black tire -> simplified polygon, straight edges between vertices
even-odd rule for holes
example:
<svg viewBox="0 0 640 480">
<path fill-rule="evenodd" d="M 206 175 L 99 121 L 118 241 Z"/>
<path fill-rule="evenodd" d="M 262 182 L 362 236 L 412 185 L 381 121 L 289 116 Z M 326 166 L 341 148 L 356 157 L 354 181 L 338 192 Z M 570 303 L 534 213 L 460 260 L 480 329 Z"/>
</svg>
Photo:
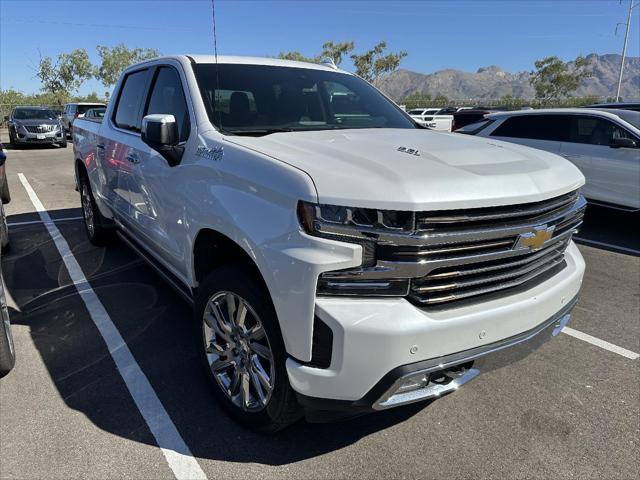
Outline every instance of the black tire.
<svg viewBox="0 0 640 480">
<path fill-rule="evenodd" d="M 276 313 L 265 286 L 256 278 L 257 274 L 242 264 L 230 264 L 219 268 L 210 273 L 200 285 L 197 292 L 194 311 L 194 327 L 200 360 L 212 391 L 221 406 L 237 421 L 250 429 L 272 434 L 283 429 L 302 418 L 303 412 L 289 383 L 285 362 L 287 357 Z M 273 380 L 274 384 L 267 402 L 259 411 L 247 411 L 235 404 L 217 381 L 207 358 L 207 341 L 205 337 L 204 316 L 209 301 L 222 292 L 230 292 L 242 298 L 259 319 L 266 337 L 266 343 L 272 352 Z M 247 374 L 247 384 L 249 379 Z"/>
<path fill-rule="evenodd" d="M 12 334 L 9 322 L 9 316 L 4 293 L 4 283 L 0 287 L 0 360 L 0 378 L 6 376 L 13 368 L 15 364 L 15 352 Z M 0 277 L 0 282 L 2 281 Z"/>
<path fill-rule="evenodd" d="M 63 136 L 63 140 L 57 144 L 62 148 L 67 148 L 68 144 L 66 137 L 67 136 Z"/>
<path fill-rule="evenodd" d="M 19 147 L 19 145 L 15 138 L 15 136 L 11 133 L 11 129 L 9 132 L 9 142 L 13 150 L 14 149 L 18 149 Z"/>
<path fill-rule="evenodd" d="M 91 243 L 97 246 L 105 246 L 111 243 L 115 237 L 115 224 L 101 214 L 97 206 L 85 171 L 80 176 L 80 194 L 81 204 L 86 233 Z"/>
</svg>

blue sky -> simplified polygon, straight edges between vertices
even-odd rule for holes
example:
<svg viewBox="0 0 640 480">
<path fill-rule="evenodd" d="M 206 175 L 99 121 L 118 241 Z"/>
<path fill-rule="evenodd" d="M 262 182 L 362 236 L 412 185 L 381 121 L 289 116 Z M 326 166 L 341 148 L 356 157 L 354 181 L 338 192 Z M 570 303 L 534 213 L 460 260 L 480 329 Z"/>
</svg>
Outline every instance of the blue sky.
<svg viewBox="0 0 640 480">
<path fill-rule="evenodd" d="M 608 0 L 554 0 L 338 1 L 301 0 L 297 1 L 246 1 L 216 0 L 218 50 L 220 54 L 275 56 L 281 51 L 298 50 L 307 55 L 317 54 L 324 40 L 355 40 L 358 49 L 364 50 L 384 38 L 392 50 L 406 50 L 409 54 L 401 66 L 421 73 L 450 68 L 474 71 L 483 66 L 498 65 L 509 71 L 531 70 L 535 59 L 555 54 L 566 60 L 588 53 L 621 53 L 623 38 L 623 28 L 614 36 L 615 24 L 626 21 L 628 1 Z M 39 55 L 52 56 L 76 48 L 86 48 L 93 60 L 97 60 L 95 45 L 100 44 L 112 46 L 122 42 L 131 47 L 153 47 L 164 53 L 211 53 L 213 48 L 210 0 L 196 1 L 92 1 L 88 0 L 62 1 L 0 0 L 0 88 L 15 88 L 29 93 L 38 91 L 40 84 L 34 75 Z M 640 56 L 640 8 L 636 8 L 632 22 L 628 55 Z M 96 81 L 89 81 L 81 88 L 80 93 L 106 90 Z"/>
</svg>

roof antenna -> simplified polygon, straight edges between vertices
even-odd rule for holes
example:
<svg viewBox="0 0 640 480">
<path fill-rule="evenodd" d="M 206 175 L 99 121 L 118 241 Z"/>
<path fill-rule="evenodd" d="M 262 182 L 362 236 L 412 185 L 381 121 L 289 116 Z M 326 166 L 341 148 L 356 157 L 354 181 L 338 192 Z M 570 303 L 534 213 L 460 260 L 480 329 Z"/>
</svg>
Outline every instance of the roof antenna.
<svg viewBox="0 0 640 480">
<path fill-rule="evenodd" d="M 217 92 L 220 87 L 218 69 L 217 41 L 216 23 L 215 10 L 215 0 L 211 0 L 212 19 L 213 27 L 213 34 L 214 50 L 215 64 L 216 82 L 216 86 L 213 93 L 213 108 L 214 116 L 217 112 L 219 121 L 218 125 L 220 130 L 223 131 L 222 123 L 222 119 L 221 112 L 217 111 Z"/>
</svg>

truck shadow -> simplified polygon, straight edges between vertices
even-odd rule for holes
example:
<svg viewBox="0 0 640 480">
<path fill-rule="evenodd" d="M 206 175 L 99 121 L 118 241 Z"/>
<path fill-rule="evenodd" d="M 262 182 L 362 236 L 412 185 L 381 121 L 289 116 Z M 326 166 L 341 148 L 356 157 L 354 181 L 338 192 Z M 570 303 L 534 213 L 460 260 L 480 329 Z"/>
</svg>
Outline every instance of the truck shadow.
<svg viewBox="0 0 640 480">
<path fill-rule="evenodd" d="M 365 416 L 340 423 L 317 425 L 300 422 L 279 434 L 267 437 L 247 430 L 232 421 L 217 405 L 197 361 L 195 345 L 190 326 L 191 310 L 156 274 L 123 245 L 117 244 L 106 250 L 89 245 L 80 220 L 56 223 L 96 293 L 145 374 L 181 435 L 196 457 L 235 462 L 253 462 L 271 465 L 282 465 L 318 456 L 351 445 L 366 436 L 407 420 L 421 411 L 425 404 Z M 124 438 L 152 445 L 157 445 L 134 403 L 75 287 L 71 283 L 61 258 L 44 226 L 36 223 L 11 228 L 12 249 L 1 261 L 7 287 L 17 306 L 11 313 L 12 323 L 29 326 L 32 339 L 61 397 L 68 407 L 83 413 L 99 428 Z M 78 211 L 53 211 L 51 217 L 77 216 Z M 11 216 L 9 223 L 32 221 L 28 216 Z"/>
</svg>

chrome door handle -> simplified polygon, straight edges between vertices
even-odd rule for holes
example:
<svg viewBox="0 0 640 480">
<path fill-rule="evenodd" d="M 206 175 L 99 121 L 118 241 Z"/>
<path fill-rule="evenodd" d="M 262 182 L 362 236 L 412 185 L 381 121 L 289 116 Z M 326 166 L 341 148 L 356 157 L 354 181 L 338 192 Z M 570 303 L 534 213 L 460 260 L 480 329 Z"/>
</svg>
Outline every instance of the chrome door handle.
<svg viewBox="0 0 640 480">
<path fill-rule="evenodd" d="M 129 154 L 126 158 L 130 163 L 134 163 L 135 164 L 139 163 L 139 158 L 137 155 L 133 154 Z"/>
</svg>

